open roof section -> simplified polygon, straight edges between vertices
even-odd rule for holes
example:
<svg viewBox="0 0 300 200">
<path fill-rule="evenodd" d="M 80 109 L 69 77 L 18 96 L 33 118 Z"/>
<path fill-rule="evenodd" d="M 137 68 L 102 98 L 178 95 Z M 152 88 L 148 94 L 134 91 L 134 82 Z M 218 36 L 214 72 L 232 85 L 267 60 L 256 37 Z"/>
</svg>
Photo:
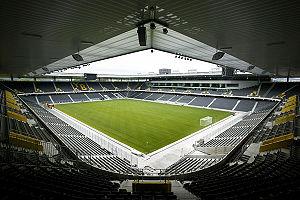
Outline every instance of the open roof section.
<svg viewBox="0 0 300 200">
<path fill-rule="evenodd" d="M 51 72 L 57 71 L 63 69 L 72 68 L 84 64 L 114 57 L 131 53 L 147 49 L 155 49 L 171 53 L 184 55 L 194 59 L 196 59 L 212 63 L 245 71 L 249 71 L 255 74 L 261 74 L 265 71 L 257 67 L 250 70 L 247 68 L 252 65 L 233 56 L 227 53 L 219 60 L 212 60 L 213 55 L 217 52 L 216 48 L 210 46 L 184 35 L 169 28 L 167 34 L 163 33 L 163 26 L 156 24 L 156 29 L 150 29 L 149 23 L 145 25 L 147 38 L 146 46 L 140 46 L 138 41 L 137 28 L 131 30 L 109 39 L 78 52 L 83 57 L 83 61 L 76 61 L 71 55 L 50 64 L 44 67 L 36 70 L 34 74 L 30 72 L 30 75 L 38 74 L 42 74 L 48 71 Z M 45 72 L 45 67 L 48 69 Z"/>
<path fill-rule="evenodd" d="M 0 17 L 1 30 L 0 35 L 0 73 L 5 74 L 22 75 L 36 70 L 75 53 L 90 46 L 87 42 L 96 44 L 135 28 L 137 23 L 141 20 L 140 10 L 147 10 L 148 5 L 157 6 L 157 15 L 158 19 L 166 21 L 171 29 L 212 47 L 218 47 L 233 56 L 276 75 L 283 75 L 300 76 L 300 71 L 298 67 L 300 60 L 299 52 L 300 44 L 300 5 L 298 0 L 282 1 L 262 0 L 226 0 L 222 1 L 198 0 L 183 1 L 165 0 L 161 1 L 151 0 L 73 1 L 72 0 L 52 1 L 10 0 L 3 3 L 1 8 Z"/>
</svg>

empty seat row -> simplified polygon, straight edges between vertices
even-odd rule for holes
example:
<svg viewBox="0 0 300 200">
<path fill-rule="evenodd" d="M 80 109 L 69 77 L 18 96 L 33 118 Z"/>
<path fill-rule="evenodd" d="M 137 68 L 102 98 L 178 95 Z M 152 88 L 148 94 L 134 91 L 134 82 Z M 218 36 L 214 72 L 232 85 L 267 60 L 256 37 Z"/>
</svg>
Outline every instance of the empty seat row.
<svg viewBox="0 0 300 200">
<path fill-rule="evenodd" d="M 181 174 L 193 172 L 197 171 L 210 166 L 218 161 L 218 159 L 212 158 L 193 157 L 190 157 L 186 156 L 170 166 L 165 170 L 164 174 L 170 175 L 177 174 Z"/>
<path fill-rule="evenodd" d="M 264 156 L 257 156 L 253 162 L 240 164 L 229 165 L 227 164 L 219 168 L 213 169 L 204 173 L 194 174 L 192 181 L 184 185 L 185 188 L 200 198 L 205 200 L 216 199 L 277 199 L 292 199 L 293 196 L 300 193 L 299 189 L 300 181 L 299 182 L 300 173 L 298 169 L 300 162 L 300 160 L 289 157 L 285 154 L 280 152 L 275 154 L 268 154 Z"/>
<path fill-rule="evenodd" d="M 82 157 L 82 159 L 91 164 L 95 166 L 95 165 L 99 168 L 105 170 L 123 174 L 138 174 L 142 173 L 138 170 L 133 169 L 130 164 L 129 161 L 122 159 L 114 155 L 111 155 L 107 156 L 88 156 Z"/>
</svg>

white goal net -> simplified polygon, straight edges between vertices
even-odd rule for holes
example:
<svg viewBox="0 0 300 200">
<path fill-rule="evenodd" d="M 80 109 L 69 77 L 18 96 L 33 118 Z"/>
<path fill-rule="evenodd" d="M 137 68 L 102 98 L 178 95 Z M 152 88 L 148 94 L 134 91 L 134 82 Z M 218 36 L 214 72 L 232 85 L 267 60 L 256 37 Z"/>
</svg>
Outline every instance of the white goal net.
<svg viewBox="0 0 300 200">
<path fill-rule="evenodd" d="M 205 117 L 200 119 L 200 126 L 206 126 L 212 124 L 213 118 L 209 116 Z"/>
</svg>

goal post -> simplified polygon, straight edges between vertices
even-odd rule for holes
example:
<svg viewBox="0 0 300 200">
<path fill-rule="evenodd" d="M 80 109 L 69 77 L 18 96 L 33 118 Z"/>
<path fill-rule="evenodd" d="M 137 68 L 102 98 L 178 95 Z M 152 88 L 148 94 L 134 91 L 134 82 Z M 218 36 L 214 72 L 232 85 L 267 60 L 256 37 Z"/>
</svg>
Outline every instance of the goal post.
<svg viewBox="0 0 300 200">
<path fill-rule="evenodd" d="M 213 120 L 214 119 L 210 116 L 206 116 L 206 117 L 200 119 L 200 126 L 207 126 L 211 124 L 212 124 Z"/>
</svg>

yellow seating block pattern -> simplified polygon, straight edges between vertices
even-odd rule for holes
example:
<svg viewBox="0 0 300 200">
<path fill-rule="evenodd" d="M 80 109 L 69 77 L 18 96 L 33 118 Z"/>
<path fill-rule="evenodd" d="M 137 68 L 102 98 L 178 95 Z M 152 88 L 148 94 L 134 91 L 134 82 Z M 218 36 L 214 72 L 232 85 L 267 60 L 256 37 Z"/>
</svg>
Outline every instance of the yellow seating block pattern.
<svg viewBox="0 0 300 200">
<path fill-rule="evenodd" d="M 20 111 L 20 106 L 16 104 L 14 104 L 10 102 L 7 101 L 6 104 L 7 107 L 14 109 L 18 111 Z"/>
<path fill-rule="evenodd" d="M 27 120 L 26 116 L 25 116 L 21 114 L 10 111 L 7 111 L 7 115 L 9 118 L 13 118 L 24 122 L 27 122 Z"/>
<path fill-rule="evenodd" d="M 278 125 L 283 124 L 289 121 L 291 121 L 295 119 L 295 113 L 291 113 L 293 114 L 289 114 L 281 116 L 275 119 L 275 125 Z"/>
<path fill-rule="evenodd" d="M 282 113 L 286 113 L 291 111 L 295 111 L 296 109 L 296 104 L 292 104 L 288 106 L 284 106 L 281 110 Z"/>
<path fill-rule="evenodd" d="M 29 149 L 37 151 L 43 151 L 43 147 L 40 140 L 27 136 L 13 132 L 10 132 L 9 136 L 9 140 L 12 145 Z"/>
<path fill-rule="evenodd" d="M 260 147 L 260 152 L 275 150 L 281 148 L 288 148 L 291 144 L 294 138 L 294 133 L 289 133 L 284 135 L 272 138 L 264 141 Z"/>
</svg>

